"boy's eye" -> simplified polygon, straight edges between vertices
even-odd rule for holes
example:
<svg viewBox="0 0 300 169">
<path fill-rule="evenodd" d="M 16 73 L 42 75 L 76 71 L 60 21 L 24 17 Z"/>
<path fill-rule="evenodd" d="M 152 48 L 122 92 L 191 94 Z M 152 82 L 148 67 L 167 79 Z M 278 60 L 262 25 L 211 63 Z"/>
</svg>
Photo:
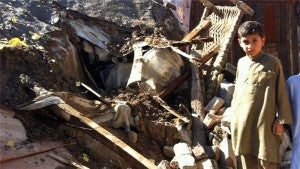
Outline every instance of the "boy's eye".
<svg viewBox="0 0 300 169">
<path fill-rule="evenodd" d="M 247 45 L 248 43 L 249 45 L 249 41 L 248 40 L 244 40 L 243 43 Z"/>
</svg>

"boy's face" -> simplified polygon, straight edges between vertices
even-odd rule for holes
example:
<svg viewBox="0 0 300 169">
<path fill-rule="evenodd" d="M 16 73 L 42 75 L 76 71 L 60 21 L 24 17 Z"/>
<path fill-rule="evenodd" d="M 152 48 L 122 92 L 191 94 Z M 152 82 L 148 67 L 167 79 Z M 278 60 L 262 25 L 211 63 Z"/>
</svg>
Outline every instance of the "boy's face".
<svg viewBox="0 0 300 169">
<path fill-rule="evenodd" d="M 252 58 L 254 58 L 261 51 L 263 46 L 265 42 L 265 37 L 261 38 L 258 33 L 257 33 L 249 35 L 243 36 L 241 36 L 238 40 L 240 45 L 243 49 L 246 54 Z"/>
</svg>

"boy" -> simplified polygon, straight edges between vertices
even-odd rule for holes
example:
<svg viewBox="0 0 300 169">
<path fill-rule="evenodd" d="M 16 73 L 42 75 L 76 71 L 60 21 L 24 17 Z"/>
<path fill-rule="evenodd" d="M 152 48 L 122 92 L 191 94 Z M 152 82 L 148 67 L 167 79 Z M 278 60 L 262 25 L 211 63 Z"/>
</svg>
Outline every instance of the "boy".
<svg viewBox="0 0 300 169">
<path fill-rule="evenodd" d="M 283 124 L 288 124 L 292 122 L 291 110 L 286 90 L 285 81 L 280 60 L 261 51 L 265 41 L 263 29 L 259 23 L 254 21 L 247 21 L 240 26 L 238 30 L 238 40 L 240 45 L 247 55 L 243 57 L 238 61 L 236 80 L 236 84 L 232 102 L 232 121 L 231 125 L 232 135 L 232 142 L 235 155 L 240 156 L 243 169 L 267 168 L 269 169 L 278 168 L 279 158 L 279 154 L 280 134 L 284 132 Z M 276 116 L 276 109 L 278 112 L 278 116 Z"/>
<path fill-rule="evenodd" d="M 292 158 L 291 169 L 299 169 L 300 167 L 300 160 L 299 162 L 300 156 L 300 73 L 297 75 L 295 75 L 288 78 L 287 83 L 287 89 L 290 100 L 291 106 L 292 106 L 293 118 L 293 123 L 291 127 L 292 131 L 293 141 L 293 153 Z"/>
</svg>

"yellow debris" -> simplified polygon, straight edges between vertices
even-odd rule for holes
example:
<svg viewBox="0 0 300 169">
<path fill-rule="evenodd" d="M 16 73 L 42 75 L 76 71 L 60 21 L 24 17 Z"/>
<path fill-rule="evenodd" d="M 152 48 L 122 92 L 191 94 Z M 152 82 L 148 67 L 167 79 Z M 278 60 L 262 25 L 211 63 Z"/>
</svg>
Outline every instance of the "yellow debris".
<svg viewBox="0 0 300 169">
<path fill-rule="evenodd" d="M 21 45 L 21 40 L 18 38 L 13 38 L 8 41 L 8 46 L 13 47 L 15 47 Z"/>
<path fill-rule="evenodd" d="M 83 160 L 86 162 L 90 161 L 89 160 L 89 158 L 87 154 L 83 153 Z"/>
<path fill-rule="evenodd" d="M 14 25 L 15 24 L 18 22 L 18 19 L 14 17 L 14 18 L 11 19 L 11 21 Z"/>
<path fill-rule="evenodd" d="M 13 147 L 15 144 L 13 140 L 8 140 L 6 145 L 10 147 Z"/>
<path fill-rule="evenodd" d="M 34 40 L 37 40 L 41 38 L 41 36 L 39 34 L 35 33 L 30 37 Z"/>
<path fill-rule="evenodd" d="M 29 30 L 29 34 L 33 36 L 30 37 L 34 40 L 37 40 L 41 38 L 41 37 L 42 36 L 37 33 L 30 31 Z"/>
<path fill-rule="evenodd" d="M 80 81 L 76 81 L 75 86 L 76 84 L 76 88 L 77 87 L 81 86 L 81 82 Z"/>
</svg>

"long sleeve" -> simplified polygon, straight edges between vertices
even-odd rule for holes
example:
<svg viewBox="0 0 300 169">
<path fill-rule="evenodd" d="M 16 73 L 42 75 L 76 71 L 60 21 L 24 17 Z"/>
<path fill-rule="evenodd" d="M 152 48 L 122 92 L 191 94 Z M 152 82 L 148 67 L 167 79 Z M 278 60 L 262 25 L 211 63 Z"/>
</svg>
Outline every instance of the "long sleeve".
<svg viewBox="0 0 300 169">
<path fill-rule="evenodd" d="M 280 61 L 278 58 L 262 53 L 259 56 L 253 59 L 246 56 L 246 57 L 241 58 L 238 64 L 238 77 L 236 81 L 234 96 L 232 104 L 232 110 L 233 114 L 231 123 L 232 141 L 235 155 L 241 155 L 246 154 L 255 156 L 263 160 L 277 163 L 280 161 L 279 156 L 279 143 L 277 135 L 274 135 L 272 131 L 272 126 L 277 117 L 282 123 L 288 124 L 292 122 L 292 118 L 291 109 L 287 93 L 284 76 Z M 276 111 L 278 111 L 278 118 L 276 115 Z"/>
</svg>

